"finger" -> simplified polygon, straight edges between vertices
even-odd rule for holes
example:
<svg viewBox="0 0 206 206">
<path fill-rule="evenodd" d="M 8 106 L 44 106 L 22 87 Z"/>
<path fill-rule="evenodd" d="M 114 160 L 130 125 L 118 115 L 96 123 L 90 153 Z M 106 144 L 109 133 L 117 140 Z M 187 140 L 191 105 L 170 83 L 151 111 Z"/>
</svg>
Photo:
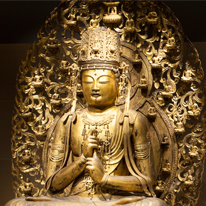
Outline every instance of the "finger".
<svg viewBox="0 0 206 206">
<path fill-rule="evenodd" d="M 94 167 L 93 166 L 88 164 L 87 166 L 86 164 L 86 169 L 94 170 Z"/>
<path fill-rule="evenodd" d="M 86 165 L 93 165 L 93 162 L 92 161 L 88 161 L 87 160 Z"/>
<path fill-rule="evenodd" d="M 89 130 L 88 135 L 90 135 L 94 136 L 95 135 L 96 137 L 98 133 L 99 132 L 95 129 L 90 129 L 90 132 Z M 93 135 L 92 135 L 92 134 L 93 134 Z"/>
<path fill-rule="evenodd" d="M 96 149 L 97 148 L 97 144 L 89 144 L 89 147 L 93 149 Z"/>
<path fill-rule="evenodd" d="M 93 167 L 91 166 L 86 166 L 86 169 L 89 170 L 93 170 Z"/>
<path fill-rule="evenodd" d="M 90 165 L 93 166 L 94 164 L 93 160 L 88 160 L 86 163 L 86 165 Z"/>
<path fill-rule="evenodd" d="M 98 151 L 94 150 L 93 157 L 97 157 L 97 152 Z"/>
<path fill-rule="evenodd" d="M 91 162 L 92 163 L 93 162 L 93 158 L 87 158 L 87 162 L 85 163 Z"/>
<path fill-rule="evenodd" d="M 93 166 L 92 162 L 87 162 L 86 164 L 86 168 L 88 166 L 94 167 Z"/>
<path fill-rule="evenodd" d="M 88 139 L 89 141 L 87 142 L 97 144 L 97 140 L 93 139 Z"/>
<path fill-rule="evenodd" d="M 96 140 L 96 142 L 98 138 L 95 136 L 88 136 L 88 140 Z"/>
</svg>

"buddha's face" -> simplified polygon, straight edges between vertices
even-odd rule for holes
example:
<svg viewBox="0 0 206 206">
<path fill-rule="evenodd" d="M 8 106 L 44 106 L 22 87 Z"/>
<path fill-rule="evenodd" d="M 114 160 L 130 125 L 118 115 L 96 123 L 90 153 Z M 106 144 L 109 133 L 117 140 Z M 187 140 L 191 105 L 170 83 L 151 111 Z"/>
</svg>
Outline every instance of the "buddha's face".
<svg viewBox="0 0 206 206">
<path fill-rule="evenodd" d="M 109 70 L 98 69 L 96 70 L 87 70 L 83 71 L 82 76 L 82 84 L 84 97 L 89 106 L 92 106 L 98 108 L 105 108 L 111 106 L 113 106 L 117 95 L 117 85 L 115 75 L 113 71 Z"/>
</svg>

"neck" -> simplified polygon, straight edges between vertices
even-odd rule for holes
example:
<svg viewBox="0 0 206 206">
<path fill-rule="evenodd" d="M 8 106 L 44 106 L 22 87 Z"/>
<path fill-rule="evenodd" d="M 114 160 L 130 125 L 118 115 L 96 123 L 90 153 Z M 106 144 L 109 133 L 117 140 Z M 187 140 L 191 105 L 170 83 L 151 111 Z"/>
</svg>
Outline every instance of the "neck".
<svg viewBox="0 0 206 206">
<path fill-rule="evenodd" d="M 87 108 L 87 111 L 92 114 L 93 113 L 94 114 L 98 114 L 96 115 L 101 114 L 107 112 L 108 112 L 115 109 L 117 107 L 115 105 L 111 105 L 107 107 L 100 108 L 94 107 L 89 105 Z"/>
</svg>

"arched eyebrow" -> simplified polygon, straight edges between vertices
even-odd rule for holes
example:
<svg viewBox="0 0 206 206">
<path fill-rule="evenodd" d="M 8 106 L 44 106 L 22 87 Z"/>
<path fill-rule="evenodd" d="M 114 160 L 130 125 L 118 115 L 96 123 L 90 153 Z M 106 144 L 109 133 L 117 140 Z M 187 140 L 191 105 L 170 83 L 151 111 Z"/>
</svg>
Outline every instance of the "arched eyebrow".
<svg viewBox="0 0 206 206">
<path fill-rule="evenodd" d="M 83 77 L 89 77 L 94 78 L 90 75 L 83 75 Z"/>
<path fill-rule="evenodd" d="M 82 79 L 85 77 L 89 77 L 93 79 L 94 81 L 94 78 L 90 75 L 85 75 L 81 77 L 83 78 Z"/>
</svg>

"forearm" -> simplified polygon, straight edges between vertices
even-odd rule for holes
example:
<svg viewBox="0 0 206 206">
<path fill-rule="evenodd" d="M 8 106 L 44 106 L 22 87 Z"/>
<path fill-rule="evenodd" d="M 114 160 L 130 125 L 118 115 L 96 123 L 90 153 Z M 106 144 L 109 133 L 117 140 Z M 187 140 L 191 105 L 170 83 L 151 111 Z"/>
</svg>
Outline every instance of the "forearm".
<svg viewBox="0 0 206 206">
<path fill-rule="evenodd" d="M 82 154 L 76 161 L 62 169 L 56 174 L 55 175 L 52 180 L 51 185 L 51 191 L 56 192 L 54 191 L 59 191 L 65 188 L 66 187 L 73 181 L 84 171 L 86 164 L 86 159 Z"/>
<path fill-rule="evenodd" d="M 139 160 L 136 161 L 136 164 L 139 165 L 139 169 L 142 173 L 143 174 L 149 178 L 150 182 L 152 185 L 156 184 L 155 177 L 155 171 L 152 159 L 152 157 L 148 157 L 147 159 Z"/>
<path fill-rule="evenodd" d="M 116 176 L 106 175 L 106 176 L 103 181 L 105 182 L 102 182 L 103 186 L 113 189 L 121 190 L 124 191 L 139 192 L 143 192 L 143 190 L 139 180 L 136 177 L 132 176 Z"/>
</svg>

